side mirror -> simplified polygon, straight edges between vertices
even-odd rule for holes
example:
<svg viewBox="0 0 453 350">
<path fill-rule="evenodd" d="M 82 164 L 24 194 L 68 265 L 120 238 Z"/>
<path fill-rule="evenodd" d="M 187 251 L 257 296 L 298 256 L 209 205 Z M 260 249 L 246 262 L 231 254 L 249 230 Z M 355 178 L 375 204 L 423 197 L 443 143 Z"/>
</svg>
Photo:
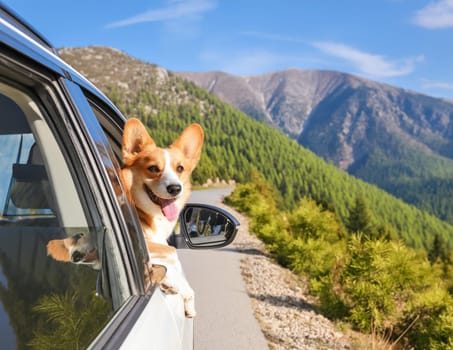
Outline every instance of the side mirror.
<svg viewBox="0 0 453 350">
<path fill-rule="evenodd" d="M 236 218 L 226 211 L 220 208 L 211 205 L 203 204 L 196 204 L 190 203 L 185 206 L 180 215 L 180 229 L 186 244 L 190 248 L 194 249 L 213 248 L 217 248 L 225 246 L 231 243 L 234 239 L 237 233 L 240 223 Z"/>
</svg>

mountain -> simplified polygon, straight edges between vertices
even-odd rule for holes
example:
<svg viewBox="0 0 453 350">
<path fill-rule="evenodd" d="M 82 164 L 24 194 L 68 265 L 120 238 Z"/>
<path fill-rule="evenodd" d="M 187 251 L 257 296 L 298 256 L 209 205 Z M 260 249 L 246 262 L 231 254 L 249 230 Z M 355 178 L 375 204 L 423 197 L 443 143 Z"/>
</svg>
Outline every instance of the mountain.
<svg viewBox="0 0 453 350">
<path fill-rule="evenodd" d="M 240 77 L 221 72 L 194 73 L 186 72 L 177 72 L 178 75 L 195 83 L 221 99 L 235 106 L 256 119 L 265 121 L 279 128 L 291 137 L 296 139 L 304 128 L 305 122 L 315 106 L 338 86 L 345 83 L 346 75 L 330 72 L 288 70 L 254 77 Z"/>
<path fill-rule="evenodd" d="M 84 74 L 108 95 L 125 115 L 139 117 L 150 130 L 152 136 L 158 144 L 167 145 L 190 123 L 196 122 L 204 126 L 206 137 L 202 157 L 193 177 L 194 182 L 200 184 L 215 178 L 248 182 L 257 171 L 277 190 L 275 196 L 282 209 L 293 210 L 304 196 L 309 197 L 336 213 L 344 223 L 358 196 L 362 196 L 372 215 L 372 222 L 376 229 L 402 239 L 411 246 L 430 248 L 436 235 L 453 247 L 453 226 L 426 212 L 409 205 L 372 185 L 353 177 L 329 164 L 279 131 L 253 119 L 190 82 L 160 67 L 137 60 L 120 51 L 106 47 L 62 48 L 60 54 L 62 58 Z"/>
<path fill-rule="evenodd" d="M 220 72 L 194 73 L 183 72 L 177 74 L 193 82 L 256 119 L 261 120 L 279 129 L 302 145 L 343 170 L 368 182 L 373 183 L 408 202 L 430 211 L 441 218 L 453 222 L 453 115 L 453 102 L 439 99 L 342 73 L 329 71 L 317 71 L 287 70 L 258 76 L 245 77 L 235 76 Z"/>
</svg>

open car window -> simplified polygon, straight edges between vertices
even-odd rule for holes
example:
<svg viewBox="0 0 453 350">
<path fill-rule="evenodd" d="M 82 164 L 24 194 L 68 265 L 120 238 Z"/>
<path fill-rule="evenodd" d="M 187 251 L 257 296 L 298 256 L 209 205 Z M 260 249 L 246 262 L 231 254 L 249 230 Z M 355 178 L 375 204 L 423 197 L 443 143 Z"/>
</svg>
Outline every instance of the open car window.
<svg viewBox="0 0 453 350">
<path fill-rule="evenodd" d="M 105 138 L 105 143 L 100 151 L 106 153 L 103 158 L 103 162 L 116 195 L 121 215 L 125 222 L 127 229 L 127 233 L 125 239 L 129 241 L 138 270 L 137 278 L 141 279 L 144 284 L 145 290 L 150 288 L 149 280 L 145 277 L 149 275 L 148 266 L 148 254 L 146 245 L 136 210 L 130 203 L 126 195 L 126 190 L 123 186 L 121 179 L 122 156 L 121 149 L 123 132 L 122 127 L 116 121 L 121 118 L 110 108 L 94 98 L 86 95 L 90 108 L 95 116 L 99 126 L 99 130 Z"/>
</svg>

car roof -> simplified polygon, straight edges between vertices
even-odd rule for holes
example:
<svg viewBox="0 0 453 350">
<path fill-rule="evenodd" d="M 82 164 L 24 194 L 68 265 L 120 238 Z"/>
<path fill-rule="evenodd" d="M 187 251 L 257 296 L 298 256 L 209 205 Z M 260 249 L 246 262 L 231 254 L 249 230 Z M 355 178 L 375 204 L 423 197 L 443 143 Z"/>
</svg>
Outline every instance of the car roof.
<svg viewBox="0 0 453 350">
<path fill-rule="evenodd" d="M 3 18 L 29 36 L 33 38 L 42 45 L 52 52 L 57 53 L 57 51 L 46 38 L 33 27 L 28 23 L 24 20 L 13 10 L 0 1 L 0 17 Z"/>
<path fill-rule="evenodd" d="M 60 57 L 56 48 L 41 34 L 12 10 L 0 1 L 0 41 L 18 52 L 31 58 L 58 74 L 67 78 L 85 89 L 108 105 L 120 115 L 122 114 L 111 101 L 94 85 L 86 78 L 64 61 Z"/>
</svg>

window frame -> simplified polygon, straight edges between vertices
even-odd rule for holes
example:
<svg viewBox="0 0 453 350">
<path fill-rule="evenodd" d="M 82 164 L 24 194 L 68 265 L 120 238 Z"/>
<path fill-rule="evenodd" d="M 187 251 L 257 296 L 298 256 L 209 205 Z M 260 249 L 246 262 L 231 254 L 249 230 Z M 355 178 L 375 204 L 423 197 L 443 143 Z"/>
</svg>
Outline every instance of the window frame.
<svg viewBox="0 0 453 350">
<path fill-rule="evenodd" d="M 131 279 L 130 284 L 134 289 L 132 294 L 144 295 L 145 289 L 142 269 L 137 265 L 144 262 L 136 258 L 133 249 L 129 230 L 109 176 L 107 169 L 110 169 L 116 173 L 117 169 L 112 161 L 113 152 L 105 134 L 100 124 L 80 86 L 64 78 L 60 78 L 59 82 L 64 84 L 64 89 L 68 89 L 68 97 L 72 102 L 77 110 L 77 117 L 82 119 L 83 123 L 79 123 L 86 138 L 93 139 L 89 146 L 95 158 L 96 165 L 100 174 L 99 180 L 103 183 L 106 190 L 101 193 L 108 208 L 106 213 L 114 227 L 112 227 L 116 232 L 117 239 L 122 246 L 129 264 L 127 264 Z M 143 234 L 138 223 L 133 222 L 139 236 Z M 124 190 L 122 190 L 124 196 Z"/>
<path fill-rule="evenodd" d="M 105 348 L 118 348 L 133 327 L 146 305 L 146 298 L 144 298 L 144 285 L 138 274 L 139 270 L 129 241 L 124 239 L 128 231 L 119 208 L 103 161 L 99 151 L 99 146 L 107 152 L 106 147 L 107 141 L 101 131 L 100 126 L 79 85 L 72 82 L 64 77 L 60 77 L 58 82 L 65 96 L 65 101 L 69 104 L 68 109 L 72 110 L 72 115 L 79 139 L 79 145 L 89 156 L 89 162 L 94 171 L 96 187 L 90 186 L 97 192 L 98 206 L 102 201 L 101 210 L 103 219 L 109 222 L 104 224 L 110 227 L 110 231 L 114 236 L 121 250 L 123 263 L 127 271 L 129 285 L 131 289 L 131 297 L 114 316 L 90 346 L 90 349 Z"/>
<path fill-rule="evenodd" d="M 105 146 L 109 153 L 111 159 L 111 163 L 105 166 L 112 166 L 112 170 L 116 177 L 116 181 L 122 190 L 122 200 L 125 202 L 121 205 L 117 202 L 120 212 L 118 217 L 122 217 L 127 229 L 122 233 L 125 233 L 124 239 L 129 242 L 128 248 L 135 250 L 136 264 L 140 265 L 147 269 L 147 263 L 149 259 L 148 251 L 141 224 L 136 211 L 129 202 L 121 181 L 119 172 L 122 165 L 118 161 L 116 152 L 114 151 L 107 135 L 108 133 L 114 142 L 118 142 L 115 148 L 121 149 L 122 145 L 122 136 L 125 123 L 124 117 L 117 111 L 113 110 L 102 101 L 91 95 L 87 90 L 82 90 L 92 110 L 96 109 L 100 114 L 99 118 L 93 110 L 93 114 L 101 127 L 105 142 Z M 138 238 L 135 246 L 132 241 L 131 236 L 133 235 Z M 139 267 L 139 278 L 144 276 L 142 269 Z M 145 292 L 148 292 L 149 287 L 144 284 Z M 120 139 L 115 138 L 115 132 Z M 147 282 L 142 279 L 143 283 Z"/>
</svg>

